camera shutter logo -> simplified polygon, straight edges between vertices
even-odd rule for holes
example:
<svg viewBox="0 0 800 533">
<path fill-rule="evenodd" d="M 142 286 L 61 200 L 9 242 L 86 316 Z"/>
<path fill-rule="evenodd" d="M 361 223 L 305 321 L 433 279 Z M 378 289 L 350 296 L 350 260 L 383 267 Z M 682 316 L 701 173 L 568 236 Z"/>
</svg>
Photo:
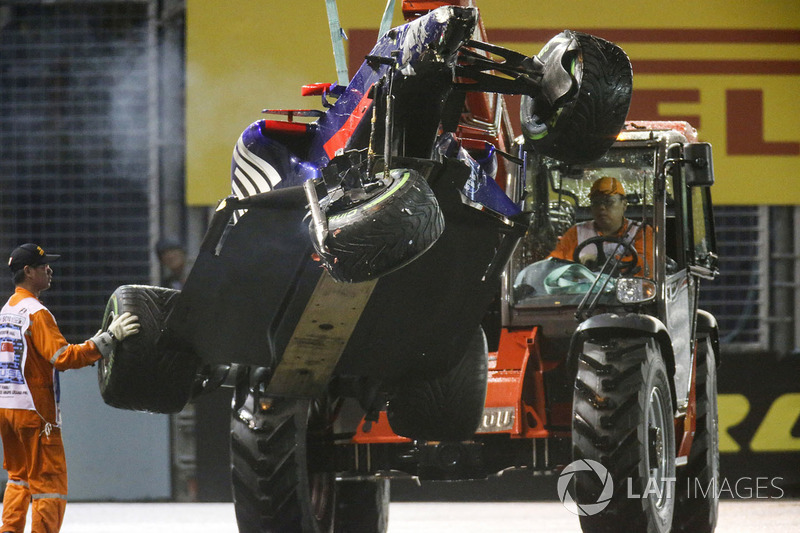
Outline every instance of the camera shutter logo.
<svg viewBox="0 0 800 533">
<path fill-rule="evenodd" d="M 598 462 L 590 459 L 580 459 L 572 462 L 561 472 L 557 484 L 558 495 L 563 505 L 571 512 L 580 516 L 592 516 L 602 511 L 610 502 L 614 490 L 613 481 L 606 468 Z M 602 489 L 597 501 L 593 503 L 587 502 L 579 504 L 575 502 L 569 491 L 570 482 L 577 472 L 586 472 L 580 475 L 595 475 L 602 484 Z"/>
</svg>

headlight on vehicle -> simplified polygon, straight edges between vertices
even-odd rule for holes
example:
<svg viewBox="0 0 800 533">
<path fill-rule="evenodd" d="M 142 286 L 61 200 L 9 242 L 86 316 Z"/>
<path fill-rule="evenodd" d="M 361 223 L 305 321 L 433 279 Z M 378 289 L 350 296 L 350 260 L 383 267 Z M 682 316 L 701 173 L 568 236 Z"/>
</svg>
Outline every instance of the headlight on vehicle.
<svg viewBox="0 0 800 533">
<path fill-rule="evenodd" d="M 616 293 L 618 301 L 624 304 L 631 304 L 647 302 L 653 299 L 656 294 L 656 285 L 652 280 L 641 278 L 622 278 L 617 280 L 616 287 Z"/>
</svg>

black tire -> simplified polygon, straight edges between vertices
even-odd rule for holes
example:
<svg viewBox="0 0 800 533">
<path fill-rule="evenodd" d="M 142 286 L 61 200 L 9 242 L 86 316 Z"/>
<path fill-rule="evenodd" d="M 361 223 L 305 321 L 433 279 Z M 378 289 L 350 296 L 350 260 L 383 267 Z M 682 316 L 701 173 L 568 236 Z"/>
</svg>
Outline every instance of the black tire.
<svg viewBox="0 0 800 533">
<path fill-rule="evenodd" d="M 359 202 L 345 207 L 333 202 L 327 212 L 329 236 L 326 241 L 327 251 L 316 249 L 325 266 L 335 280 L 347 282 L 359 282 L 374 279 L 406 265 L 430 248 L 440 236 L 444 228 L 444 219 L 435 196 L 423 176 L 412 169 L 395 169 L 390 171 L 390 179 Z M 313 244 L 317 246 L 312 223 L 311 230 Z"/>
<path fill-rule="evenodd" d="M 122 409 L 159 413 L 177 413 L 190 401 L 194 381 L 200 360 L 192 352 L 159 348 L 158 343 L 166 318 L 171 311 L 180 291 L 155 286 L 126 285 L 118 288 L 109 299 L 103 316 L 102 329 L 106 330 L 114 315 L 130 312 L 139 318 L 140 331 L 118 343 L 109 355 L 101 359 L 98 366 L 98 380 L 102 398 L 108 405 Z"/>
<path fill-rule="evenodd" d="M 579 358 L 574 394 L 572 435 L 574 460 L 592 460 L 602 464 L 613 482 L 613 492 L 593 471 L 580 471 L 573 477 L 575 500 L 579 509 L 591 509 L 579 517 L 583 532 L 618 532 L 622 524 L 630 532 L 666 533 L 670 531 L 674 504 L 675 452 L 672 399 L 667 371 L 657 343 L 650 337 L 587 341 Z"/>
<path fill-rule="evenodd" d="M 332 429 L 322 404 L 305 400 L 279 398 L 273 399 L 267 411 L 252 412 L 257 409 L 252 393 L 246 399 L 242 408 L 233 413 L 231 424 L 231 463 L 233 495 L 237 522 L 240 533 L 255 533 L 290 532 L 319 533 L 332 531 L 335 506 L 335 475 L 331 472 L 317 472 L 308 459 L 318 457 L 316 453 L 324 450 Z"/>
<path fill-rule="evenodd" d="M 334 532 L 339 533 L 385 533 L 388 527 L 388 521 L 390 497 L 390 483 L 388 479 L 375 479 L 373 480 L 344 480 L 337 482 L 337 492 L 335 524 Z"/>
<path fill-rule="evenodd" d="M 443 376 L 430 379 L 406 379 L 393 386 L 389 398 L 387 409 L 388 420 L 392 429 L 396 434 L 417 440 L 440 441 L 460 441 L 472 438 L 482 419 L 488 380 L 488 361 L 487 342 L 483 329 L 479 326 L 475 332 L 461 361 Z"/>
<path fill-rule="evenodd" d="M 521 102 L 521 125 L 527 144 L 539 153 L 569 163 L 585 163 L 603 156 L 614 142 L 623 125 L 629 109 L 632 92 L 632 71 L 630 62 L 624 51 L 615 44 L 600 38 L 583 33 L 566 31 L 577 39 L 579 46 L 577 54 L 564 55 L 572 64 L 564 66 L 571 71 L 579 87 L 577 95 L 564 106 L 554 111 L 537 99 L 524 95 Z"/>
<path fill-rule="evenodd" d="M 704 338 L 698 340 L 696 379 L 696 431 L 687 464 L 677 469 L 675 514 L 673 520 L 673 533 L 712 533 L 715 529 L 718 516 L 719 494 L 719 450 L 716 361 L 710 339 Z"/>
</svg>

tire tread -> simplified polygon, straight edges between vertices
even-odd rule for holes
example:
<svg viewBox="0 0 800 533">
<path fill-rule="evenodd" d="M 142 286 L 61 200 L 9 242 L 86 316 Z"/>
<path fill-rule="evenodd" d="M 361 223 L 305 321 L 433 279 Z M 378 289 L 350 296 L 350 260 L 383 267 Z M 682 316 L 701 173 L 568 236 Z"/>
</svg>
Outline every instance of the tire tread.
<svg viewBox="0 0 800 533">
<path fill-rule="evenodd" d="M 139 318 L 140 332 L 118 343 L 109 355 L 100 360 L 98 367 L 98 379 L 101 395 L 107 404 L 122 409 L 159 413 L 174 413 L 179 411 L 189 402 L 199 360 L 192 352 L 173 349 L 162 349 L 158 344 L 164 324 L 175 303 L 179 291 L 166 288 L 141 285 L 125 285 L 118 288 L 109 299 L 103 318 L 102 328 L 106 329 L 112 318 L 112 312 L 120 313 L 130 312 Z"/>
</svg>

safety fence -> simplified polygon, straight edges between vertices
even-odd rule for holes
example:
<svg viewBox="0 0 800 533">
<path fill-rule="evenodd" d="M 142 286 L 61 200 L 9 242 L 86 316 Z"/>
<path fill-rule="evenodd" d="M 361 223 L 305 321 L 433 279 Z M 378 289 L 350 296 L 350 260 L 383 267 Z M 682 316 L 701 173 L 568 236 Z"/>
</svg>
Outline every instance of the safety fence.
<svg viewBox="0 0 800 533">
<path fill-rule="evenodd" d="M 147 282 L 150 276 L 148 226 L 151 212 L 149 190 L 153 176 L 152 142 L 156 142 L 152 97 L 157 85 L 152 66 L 152 29 L 148 17 L 149 2 L 25 2 L 0 2 L 0 188 L 0 250 L 7 251 L 20 243 L 32 241 L 63 257 L 54 267 L 53 290 L 43 295 L 66 337 L 73 341 L 82 340 L 98 329 L 106 299 L 119 284 Z M 3 293 L 11 292 L 11 282 L 4 276 Z"/>
</svg>

